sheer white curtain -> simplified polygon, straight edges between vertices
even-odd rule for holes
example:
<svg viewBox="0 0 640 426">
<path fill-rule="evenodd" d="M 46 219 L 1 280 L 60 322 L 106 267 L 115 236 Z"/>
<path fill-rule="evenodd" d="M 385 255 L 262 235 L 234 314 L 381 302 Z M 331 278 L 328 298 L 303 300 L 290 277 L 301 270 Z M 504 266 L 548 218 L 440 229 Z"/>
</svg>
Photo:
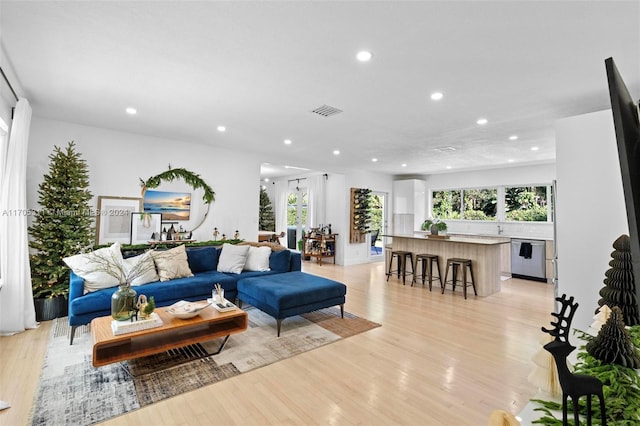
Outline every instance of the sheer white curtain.
<svg viewBox="0 0 640 426">
<path fill-rule="evenodd" d="M 287 204 L 288 182 L 285 180 L 281 181 L 275 181 L 275 231 L 278 233 L 283 232 L 287 232 Z"/>
<path fill-rule="evenodd" d="M 22 98 L 16 104 L 4 165 L 0 172 L 1 181 L 0 202 L 0 240 L 0 257 L 3 285 L 0 291 L 0 334 L 5 335 L 14 334 L 37 326 L 31 286 L 30 268 L 28 254 L 27 215 L 20 212 L 26 212 L 26 164 L 29 133 L 32 111 L 28 101 Z"/>
<path fill-rule="evenodd" d="M 0 186 L 2 181 L 1 179 L 5 179 L 3 174 L 5 169 L 8 144 L 8 137 L 9 133 L 8 126 L 0 116 Z M 2 257 L 1 253 L 8 248 L 7 247 L 6 239 L 2 239 L 1 228 L 0 229 L 0 292 L 3 284 L 3 267 L 5 267 L 1 259 Z M 0 204 L 0 215 L 3 207 L 3 204 Z M 0 203 L 2 202 L 0 193 Z M 2 190 L 1 186 L 0 188 L 0 192 Z"/>
<path fill-rule="evenodd" d="M 321 225 L 326 225 L 326 175 L 319 175 L 307 178 L 308 186 L 307 190 L 308 192 L 307 220 L 307 229 Z"/>
</svg>

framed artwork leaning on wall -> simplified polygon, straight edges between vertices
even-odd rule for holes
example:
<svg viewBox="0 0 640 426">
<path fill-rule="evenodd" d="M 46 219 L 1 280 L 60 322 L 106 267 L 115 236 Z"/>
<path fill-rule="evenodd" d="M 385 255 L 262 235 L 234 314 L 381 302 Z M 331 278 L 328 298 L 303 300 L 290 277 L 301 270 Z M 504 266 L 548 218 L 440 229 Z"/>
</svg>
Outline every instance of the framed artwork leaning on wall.
<svg viewBox="0 0 640 426">
<path fill-rule="evenodd" d="M 99 196 L 98 200 L 96 216 L 96 244 L 100 245 L 118 242 L 122 244 L 131 244 L 131 214 L 142 210 L 142 198 L 110 196 Z"/>
</svg>

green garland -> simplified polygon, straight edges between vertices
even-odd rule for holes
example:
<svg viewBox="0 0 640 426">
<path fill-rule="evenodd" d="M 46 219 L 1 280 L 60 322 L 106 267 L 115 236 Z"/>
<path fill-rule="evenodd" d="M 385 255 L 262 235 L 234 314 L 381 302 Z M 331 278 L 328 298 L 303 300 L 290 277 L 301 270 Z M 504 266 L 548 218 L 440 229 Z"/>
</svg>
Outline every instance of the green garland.
<svg viewBox="0 0 640 426">
<path fill-rule="evenodd" d="M 607 413 L 607 422 L 612 424 L 629 426 L 640 424 L 640 377 L 636 370 L 616 364 L 605 364 L 587 353 L 583 345 L 577 356 L 579 362 L 575 366 L 574 373 L 588 375 L 596 377 L 602 381 Z M 561 426 L 563 421 L 554 415 L 562 411 L 562 404 L 554 401 L 548 401 L 537 399 L 530 400 L 540 405 L 536 410 L 545 414 L 531 423 L 552 426 Z M 640 347 L 640 326 L 634 326 L 629 328 L 632 342 L 635 347 Z M 592 404 L 592 415 L 594 424 L 598 426 L 600 417 L 599 403 Z M 582 331 L 574 330 L 580 340 L 588 342 L 594 337 Z M 586 408 L 585 399 L 581 398 L 579 405 L 580 415 L 586 417 Z"/>
<path fill-rule="evenodd" d="M 171 182 L 178 178 L 181 178 L 194 189 L 202 189 L 204 192 L 203 199 L 206 204 L 212 203 L 215 199 L 215 193 L 212 189 L 199 175 L 187 170 L 183 168 L 172 169 L 170 165 L 168 170 L 157 175 L 149 178 L 146 181 L 140 180 L 142 188 L 142 195 L 148 189 L 156 188 L 164 181 Z"/>
</svg>

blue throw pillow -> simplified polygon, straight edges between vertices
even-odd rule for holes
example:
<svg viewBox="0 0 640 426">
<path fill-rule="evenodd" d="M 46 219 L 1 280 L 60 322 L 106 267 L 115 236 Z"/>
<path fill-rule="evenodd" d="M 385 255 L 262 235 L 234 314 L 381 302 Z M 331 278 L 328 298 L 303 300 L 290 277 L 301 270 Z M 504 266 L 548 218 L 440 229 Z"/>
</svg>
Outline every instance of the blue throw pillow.
<svg viewBox="0 0 640 426">
<path fill-rule="evenodd" d="M 216 270 L 218 261 L 218 251 L 215 247 L 197 248 L 191 248 L 186 251 L 189 267 L 193 273 L 206 272 L 204 271 Z"/>
<path fill-rule="evenodd" d="M 269 260 L 269 264 L 271 271 L 282 272 L 288 272 L 289 268 L 291 253 L 289 250 L 282 250 L 278 251 L 272 251 Z"/>
</svg>

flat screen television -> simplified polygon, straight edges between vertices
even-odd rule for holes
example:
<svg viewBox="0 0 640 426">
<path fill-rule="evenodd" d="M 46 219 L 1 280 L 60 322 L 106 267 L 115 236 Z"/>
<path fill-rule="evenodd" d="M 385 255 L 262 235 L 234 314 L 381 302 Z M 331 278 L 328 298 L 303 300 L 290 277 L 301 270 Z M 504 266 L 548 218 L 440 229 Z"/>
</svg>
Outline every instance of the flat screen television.
<svg viewBox="0 0 640 426">
<path fill-rule="evenodd" d="M 144 195 L 143 202 L 144 211 L 151 213 L 162 213 L 161 217 L 162 221 L 190 220 L 191 193 L 146 190 Z"/>
<path fill-rule="evenodd" d="M 633 100 L 612 58 L 607 58 L 605 64 L 609 89 L 622 178 L 628 222 L 632 261 L 637 298 L 640 302 L 640 238 L 639 234 L 640 222 L 640 120 L 638 106 Z"/>
</svg>

